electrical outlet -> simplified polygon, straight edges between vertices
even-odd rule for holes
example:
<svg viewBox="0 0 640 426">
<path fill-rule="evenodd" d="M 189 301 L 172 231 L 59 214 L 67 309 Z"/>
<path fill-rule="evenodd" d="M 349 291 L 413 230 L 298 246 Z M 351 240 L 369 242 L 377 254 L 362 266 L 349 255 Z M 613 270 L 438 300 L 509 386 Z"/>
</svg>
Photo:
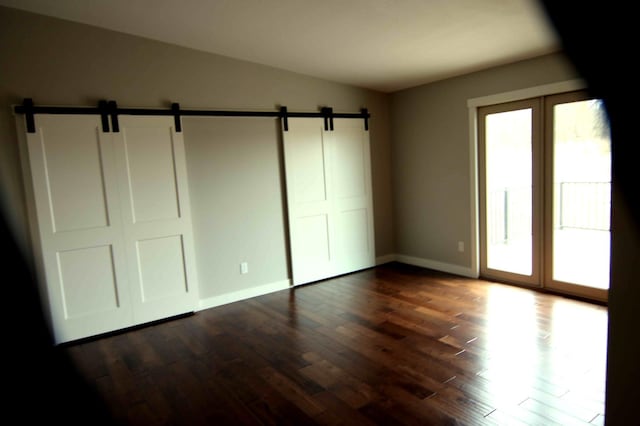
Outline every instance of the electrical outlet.
<svg viewBox="0 0 640 426">
<path fill-rule="evenodd" d="M 248 263 L 246 262 L 242 262 L 240 265 L 240 273 L 243 274 L 247 274 L 248 272 Z"/>
<path fill-rule="evenodd" d="M 465 248 L 464 246 L 464 242 L 462 241 L 458 241 L 458 251 L 460 252 L 464 252 Z"/>
</svg>

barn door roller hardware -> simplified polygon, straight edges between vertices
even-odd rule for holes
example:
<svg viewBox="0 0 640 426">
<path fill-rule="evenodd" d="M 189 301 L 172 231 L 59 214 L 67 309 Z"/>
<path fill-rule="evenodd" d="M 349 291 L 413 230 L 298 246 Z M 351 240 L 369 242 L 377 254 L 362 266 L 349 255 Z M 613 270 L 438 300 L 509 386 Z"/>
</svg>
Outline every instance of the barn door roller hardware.
<svg viewBox="0 0 640 426">
<path fill-rule="evenodd" d="M 170 109 L 121 108 L 115 101 L 100 100 L 97 107 L 72 107 L 50 106 L 36 106 L 31 98 L 25 98 L 22 104 L 14 107 L 15 114 L 25 114 L 27 133 L 36 133 L 35 114 L 79 114 L 88 115 L 95 114 L 100 115 L 103 131 L 109 132 L 109 119 L 111 120 L 111 132 L 119 132 L 118 115 L 140 115 L 163 116 L 173 116 L 176 132 L 182 132 L 181 116 L 218 116 L 241 117 L 272 117 L 281 119 L 284 131 L 288 131 L 288 119 L 305 117 L 312 118 L 324 118 L 324 129 L 331 132 L 334 128 L 333 118 L 341 118 L 364 119 L 364 129 L 368 131 L 370 114 L 366 108 L 362 108 L 359 113 L 335 113 L 331 107 L 322 107 L 319 112 L 289 112 L 286 106 L 282 106 L 276 111 L 251 111 L 229 110 L 195 110 L 181 109 L 179 103 L 172 103 Z"/>
<path fill-rule="evenodd" d="M 333 119 L 334 118 L 333 113 L 333 109 L 330 107 L 325 107 L 321 108 L 321 110 L 322 115 L 323 113 L 324 123 L 324 130 L 327 131 L 332 131 L 334 130 Z"/>
</svg>

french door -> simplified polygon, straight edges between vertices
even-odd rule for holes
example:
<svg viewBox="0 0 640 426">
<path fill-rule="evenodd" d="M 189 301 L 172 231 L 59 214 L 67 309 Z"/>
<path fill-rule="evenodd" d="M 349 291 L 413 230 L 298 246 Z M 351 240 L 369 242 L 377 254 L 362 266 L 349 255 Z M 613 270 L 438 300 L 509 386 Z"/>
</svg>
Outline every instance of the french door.
<svg viewBox="0 0 640 426">
<path fill-rule="evenodd" d="M 480 206 L 480 272 L 483 277 L 549 289 L 596 300 L 607 300 L 609 283 L 611 175 L 611 145 L 607 118 L 602 100 L 591 98 L 584 90 L 478 108 L 478 119 Z"/>
</svg>

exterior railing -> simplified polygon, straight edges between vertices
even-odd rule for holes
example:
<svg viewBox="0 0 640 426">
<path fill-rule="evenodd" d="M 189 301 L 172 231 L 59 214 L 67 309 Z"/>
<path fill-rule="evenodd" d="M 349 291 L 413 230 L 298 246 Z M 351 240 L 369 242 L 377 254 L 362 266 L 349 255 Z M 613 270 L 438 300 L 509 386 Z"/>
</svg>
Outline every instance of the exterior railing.
<svg viewBox="0 0 640 426">
<path fill-rule="evenodd" d="M 488 221 L 487 225 L 489 234 L 489 242 L 492 244 L 501 243 L 505 243 L 511 239 L 515 239 L 531 235 L 531 218 L 532 204 L 531 187 L 507 187 L 502 189 L 491 192 L 488 197 L 487 216 Z"/>
<path fill-rule="evenodd" d="M 611 182 L 562 182 L 557 184 L 557 212 L 556 223 L 560 229 L 570 228 L 590 230 L 609 231 L 610 227 L 611 193 Z"/>
<path fill-rule="evenodd" d="M 558 229 L 576 229 L 606 231 L 610 231 L 611 189 L 611 182 L 562 182 L 556 184 L 554 196 L 555 196 L 554 226 Z M 487 211 L 487 224 L 490 243 L 504 243 L 510 240 L 531 235 L 532 225 L 531 219 L 532 197 L 531 187 L 507 187 L 489 193 Z"/>
</svg>

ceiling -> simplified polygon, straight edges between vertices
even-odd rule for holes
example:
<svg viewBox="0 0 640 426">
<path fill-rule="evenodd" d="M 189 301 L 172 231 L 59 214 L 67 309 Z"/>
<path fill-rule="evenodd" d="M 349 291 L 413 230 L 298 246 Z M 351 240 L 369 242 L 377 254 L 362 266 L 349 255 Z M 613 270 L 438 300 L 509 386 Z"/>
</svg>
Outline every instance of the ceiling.
<svg viewBox="0 0 640 426">
<path fill-rule="evenodd" d="M 1 5 L 38 13 L 266 65 L 321 78 L 384 92 L 391 92 L 478 70 L 559 51 L 560 42 L 537 0 L 181 0 L 0 0 Z"/>
</svg>

